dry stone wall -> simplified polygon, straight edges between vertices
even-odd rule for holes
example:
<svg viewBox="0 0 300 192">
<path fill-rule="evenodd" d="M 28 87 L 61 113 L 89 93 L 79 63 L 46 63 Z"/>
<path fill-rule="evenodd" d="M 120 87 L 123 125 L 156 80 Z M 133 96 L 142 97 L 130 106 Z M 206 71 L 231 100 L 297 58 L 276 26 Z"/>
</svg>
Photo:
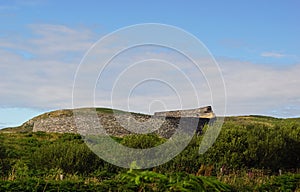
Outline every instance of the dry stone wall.
<svg viewBox="0 0 300 192">
<path fill-rule="evenodd" d="M 198 108 L 194 109 L 180 110 L 171 111 L 155 112 L 154 116 L 176 117 L 178 118 L 183 117 L 187 117 L 204 118 L 215 118 L 215 115 L 212 110 L 211 106 L 207 106 L 205 107 Z"/>
<path fill-rule="evenodd" d="M 205 118 L 193 117 L 182 117 L 175 115 L 166 117 L 159 115 L 149 116 L 151 115 L 145 115 L 125 113 L 121 114 L 116 117 L 113 113 L 98 113 L 98 119 L 93 116 L 86 115 L 82 116 L 78 115 L 74 116 L 71 110 L 59 110 L 61 111 L 52 112 L 44 114 L 33 119 L 25 123 L 23 126 L 32 127 L 33 132 L 41 131 L 46 132 L 69 133 L 92 134 L 90 133 L 99 134 L 103 134 L 105 133 L 100 133 L 99 128 L 94 126 L 96 125 L 92 122 L 98 121 L 105 130 L 107 134 L 114 136 L 122 136 L 126 135 L 133 134 L 132 132 L 123 127 L 132 127 L 138 130 L 144 130 L 148 129 L 152 130 L 158 128 L 153 132 L 162 137 L 167 138 L 171 137 L 178 128 L 185 128 L 190 129 L 187 131 L 192 131 L 201 130 L 204 124 L 208 123 L 209 119 Z M 77 130 L 79 126 L 82 130 Z"/>
</svg>

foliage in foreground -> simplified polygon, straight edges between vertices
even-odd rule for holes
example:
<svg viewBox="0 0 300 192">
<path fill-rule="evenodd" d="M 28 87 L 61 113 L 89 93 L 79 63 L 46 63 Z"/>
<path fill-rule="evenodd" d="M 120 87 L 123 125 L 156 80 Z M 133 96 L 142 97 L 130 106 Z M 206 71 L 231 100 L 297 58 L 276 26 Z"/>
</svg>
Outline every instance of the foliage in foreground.
<svg viewBox="0 0 300 192">
<path fill-rule="evenodd" d="M 238 183 L 225 184 L 213 177 L 197 176 L 190 174 L 181 173 L 165 174 L 161 174 L 151 171 L 143 171 L 131 170 L 125 173 L 120 173 L 113 177 L 102 181 L 76 178 L 71 179 L 69 178 L 61 181 L 56 179 L 44 179 L 33 177 L 18 179 L 13 181 L 7 180 L 0 180 L 0 191 L 58 191 L 240 191 L 257 191 L 261 192 L 268 191 L 297 191 L 300 187 L 300 174 L 290 174 L 279 176 L 272 176 L 267 182 L 254 185 L 253 186 L 245 185 L 238 186 Z M 244 176 L 242 179 L 246 179 Z"/>
<path fill-rule="evenodd" d="M 120 175 L 121 181 L 123 181 L 130 185 L 135 187 L 139 191 L 230 191 L 230 186 L 223 183 L 219 181 L 212 177 L 197 176 L 190 174 L 180 173 L 166 174 L 161 174 L 151 171 L 135 171 L 131 170 L 126 173 Z"/>
<path fill-rule="evenodd" d="M 162 189 L 166 191 L 203 190 L 216 190 L 225 191 L 229 189 L 239 191 L 290 191 L 299 190 L 299 174 L 275 176 L 280 168 L 285 173 L 289 170 L 299 171 L 300 165 L 300 119 L 279 119 L 254 116 L 253 117 L 233 118 L 227 119 L 217 140 L 211 148 L 203 155 L 197 153 L 203 136 L 194 137 L 185 150 L 169 162 L 154 168 L 143 171 L 129 171 L 110 164 L 97 157 L 84 143 L 80 135 L 72 134 L 62 134 L 38 132 L 34 133 L 0 133 L 0 191 L 33 191 L 30 189 L 37 189 L 37 191 L 71 191 L 75 186 L 77 190 L 88 191 L 130 191 L 147 190 L 158 191 Z M 135 148 L 149 148 L 162 144 L 165 140 L 154 135 L 144 135 L 127 136 L 123 138 L 113 138 L 123 145 Z M 268 173 L 253 179 L 248 172 L 252 170 L 268 170 Z M 238 171 L 244 172 L 244 175 L 237 175 Z M 59 175 L 63 175 L 64 179 L 59 181 Z M 221 174 L 219 168 L 223 169 Z M 89 181 L 94 179 L 96 182 Z"/>
<path fill-rule="evenodd" d="M 267 182 L 268 183 L 263 184 L 256 189 L 259 191 L 295 191 L 300 189 L 300 174 L 295 175 L 289 174 L 285 175 L 279 176 L 278 177 L 274 177 Z"/>
<path fill-rule="evenodd" d="M 67 180 L 62 181 L 48 180 L 43 180 L 36 178 L 29 178 L 20 180 L 10 181 L 0 181 L 0 191 L 70 191 L 230 191 L 229 185 L 224 184 L 217 180 L 213 178 L 209 177 L 197 176 L 181 173 L 179 173 L 168 175 L 161 174 L 150 171 L 135 171 L 131 170 L 126 173 L 121 173 L 115 176 L 113 179 L 105 180 L 99 183 L 92 182 L 90 183 L 86 183 L 81 180 L 77 181 Z"/>
</svg>

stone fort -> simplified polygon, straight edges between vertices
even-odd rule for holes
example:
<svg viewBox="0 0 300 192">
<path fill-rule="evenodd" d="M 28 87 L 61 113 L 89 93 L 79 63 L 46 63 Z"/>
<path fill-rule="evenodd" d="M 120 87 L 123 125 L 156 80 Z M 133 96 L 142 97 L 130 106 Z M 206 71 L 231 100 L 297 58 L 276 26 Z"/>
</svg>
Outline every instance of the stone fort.
<svg viewBox="0 0 300 192">
<path fill-rule="evenodd" d="M 195 131 L 198 135 L 202 133 L 202 129 L 204 125 L 214 121 L 216 118 L 211 106 L 204 107 L 193 109 L 156 112 L 152 115 L 148 115 L 125 112 L 120 114 L 127 127 L 128 126 L 135 127 L 139 129 L 148 129 L 150 125 L 154 127 L 160 127 L 153 132 L 164 138 L 170 138 L 178 127 L 180 122 L 185 126 L 193 126 L 194 128 L 197 122 Z M 74 110 L 67 109 L 65 110 L 58 110 L 40 115 L 24 123 L 22 126 L 32 129 L 33 132 L 43 131 L 44 132 L 71 133 L 81 133 L 92 129 L 95 130 L 92 124 L 87 123 L 80 127 L 87 130 L 77 130 L 75 118 L 80 118 L 80 116 L 74 116 Z M 120 136 L 120 137 L 134 133 L 124 128 L 123 124 L 121 125 L 115 114 L 111 112 L 104 112 L 100 110 L 97 113 L 97 120 L 100 121 L 101 125 L 105 129 L 106 133 L 112 136 Z M 84 117 L 86 122 L 92 122 L 96 120 L 88 115 Z M 74 109 L 77 110 L 96 110 L 93 108 L 91 109 Z M 146 124 L 142 122 L 148 122 Z"/>
</svg>

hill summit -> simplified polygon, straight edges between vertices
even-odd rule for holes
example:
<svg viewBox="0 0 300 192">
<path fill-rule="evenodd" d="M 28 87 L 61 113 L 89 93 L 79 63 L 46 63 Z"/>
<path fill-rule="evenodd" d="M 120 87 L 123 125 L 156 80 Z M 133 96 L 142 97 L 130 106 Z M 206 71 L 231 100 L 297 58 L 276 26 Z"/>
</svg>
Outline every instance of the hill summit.
<svg viewBox="0 0 300 192">
<path fill-rule="evenodd" d="M 89 114 L 90 111 L 96 111 L 97 119 L 105 130 L 107 134 L 114 136 L 122 136 L 134 133 L 125 128 L 133 128 L 136 130 L 142 130 L 146 132 L 150 130 L 162 137 L 168 138 L 171 137 L 180 124 L 185 126 L 189 126 L 195 129 L 192 131 L 201 131 L 204 125 L 208 123 L 210 120 L 215 118 L 215 115 L 212 110 L 211 106 L 198 108 L 185 110 L 180 110 L 157 112 L 153 115 L 142 114 L 106 108 L 93 108 L 69 109 L 58 110 L 42 114 L 29 120 L 17 128 L 11 128 L 5 129 L 2 131 L 39 132 L 37 131 L 63 133 L 81 133 L 92 130 L 96 130 L 91 123 L 86 123 L 83 127 L 84 130 L 78 130 L 78 125 L 75 121 L 81 120 L 79 119 L 84 117 L 86 122 L 91 121 L 95 121 Z M 82 117 L 77 115 L 78 113 L 85 114 Z"/>
</svg>

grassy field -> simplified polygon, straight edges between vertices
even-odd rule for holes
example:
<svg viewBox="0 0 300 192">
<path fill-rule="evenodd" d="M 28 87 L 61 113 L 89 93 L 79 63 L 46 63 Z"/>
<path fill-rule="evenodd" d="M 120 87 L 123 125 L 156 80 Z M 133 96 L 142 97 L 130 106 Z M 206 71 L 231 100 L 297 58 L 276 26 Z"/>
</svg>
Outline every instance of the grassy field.
<svg viewBox="0 0 300 192">
<path fill-rule="evenodd" d="M 239 117 L 226 117 L 222 130 L 217 140 L 211 148 L 203 155 L 198 154 L 199 145 L 203 136 L 194 137 L 186 149 L 169 162 L 154 168 L 146 170 L 135 170 L 121 168 L 108 163 L 97 157 L 85 144 L 80 135 L 74 134 L 65 134 L 23 131 L 19 129 L 8 129 L 0 131 L 0 191 L 300 191 L 300 119 L 279 119 L 271 117 L 257 116 L 243 116 Z M 114 139 L 124 145 L 135 148 L 150 148 L 166 141 L 162 138 L 152 134 L 148 135 L 137 135 Z M 98 109 L 102 112 L 113 112 L 108 109 Z"/>
</svg>

